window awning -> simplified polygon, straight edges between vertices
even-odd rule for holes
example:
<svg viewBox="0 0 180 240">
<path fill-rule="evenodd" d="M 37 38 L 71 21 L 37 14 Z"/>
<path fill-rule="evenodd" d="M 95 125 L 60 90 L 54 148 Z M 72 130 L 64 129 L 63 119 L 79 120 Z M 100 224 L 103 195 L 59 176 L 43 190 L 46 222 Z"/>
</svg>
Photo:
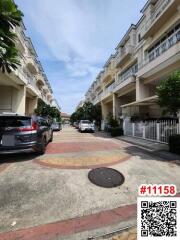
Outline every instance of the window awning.
<svg viewBox="0 0 180 240">
<path fill-rule="evenodd" d="M 126 107 L 135 106 L 143 106 L 150 105 L 157 102 L 158 96 L 156 95 L 146 98 L 143 99 L 143 100 L 132 102 L 127 104 L 121 105 L 122 108 Z"/>
</svg>

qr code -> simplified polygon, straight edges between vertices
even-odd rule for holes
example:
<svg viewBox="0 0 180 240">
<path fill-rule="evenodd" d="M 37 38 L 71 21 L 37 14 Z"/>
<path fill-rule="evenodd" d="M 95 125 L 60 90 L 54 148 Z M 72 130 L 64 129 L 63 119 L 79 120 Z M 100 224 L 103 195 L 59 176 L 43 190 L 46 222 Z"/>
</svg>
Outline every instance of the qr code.
<svg viewBox="0 0 180 240">
<path fill-rule="evenodd" d="M 174 197 L 173 198 L 169 197 L 140 197 L 142 198 L 138 198 L 138 240 L 152 239 L 153 240 L 159 239 L 166 240 L 166 239 L 173 240 L 180 240 L 180 198 Z"/>
</svg>

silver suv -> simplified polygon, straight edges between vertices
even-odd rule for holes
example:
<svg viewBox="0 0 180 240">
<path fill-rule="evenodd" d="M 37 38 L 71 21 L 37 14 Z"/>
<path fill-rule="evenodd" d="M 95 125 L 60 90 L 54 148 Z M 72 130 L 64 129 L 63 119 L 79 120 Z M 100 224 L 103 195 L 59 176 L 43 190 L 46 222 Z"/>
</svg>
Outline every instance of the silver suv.
<svg viewBox="0 0 180 240">
<path fill-rule="evenodd" d="M 94 124 L 92 123 L 88 120 L 81 120 L 79 123 L 79 131 L 82 132 L 88 131 L 93 132 L 94 132 L 95 128 L 94 130 Z"/>
<path fill-rule="evenodd" d="M 49 142 L 53 140 L 53 132 L 51 127 L 51 123 L 49 123 L 47 119 L 41 117 L 37 117 L 34 119 L 28 116 L 1 114 L 0 117 L 0 153 L 11 153 L 15 152 L 17 153 L 28 149 L 32 149 L 37 152 L 41 154 L 45 153 L 46 146 Z"/>
</svg>

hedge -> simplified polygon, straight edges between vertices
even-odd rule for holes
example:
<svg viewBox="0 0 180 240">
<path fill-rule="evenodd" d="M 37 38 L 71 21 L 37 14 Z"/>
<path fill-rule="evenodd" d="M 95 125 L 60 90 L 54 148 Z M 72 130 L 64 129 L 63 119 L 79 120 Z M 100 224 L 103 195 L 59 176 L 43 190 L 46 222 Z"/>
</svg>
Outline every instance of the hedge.
<svg viewBox="0 0 180 240">
<path fill-rule="evenodd" d="M 123 135 L 123 129 L 119 127 L 113 127 L 115 128 L 111 128 L 110 133 L 111 131 L 111 135 L 112 137 L 121 136 Z"/>
<path fill-rule="evenodd" d="M 177 135 L 173 135 L 169 137 L 169 148 L 170 152 L 178 154 L 180 154 L 180 134 L 175 134 Z"/>
</svg>

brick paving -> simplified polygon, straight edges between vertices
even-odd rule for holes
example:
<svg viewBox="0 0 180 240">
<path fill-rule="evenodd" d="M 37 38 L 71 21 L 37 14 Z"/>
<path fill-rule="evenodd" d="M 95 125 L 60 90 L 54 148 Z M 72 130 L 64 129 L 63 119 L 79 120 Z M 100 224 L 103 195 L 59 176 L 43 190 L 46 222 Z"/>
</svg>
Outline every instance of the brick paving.
<svg viewBox="0 0 180 240">
<path fill-rule="evenodd" d="M 132 205 L 129 205 L 115 209 L 111 210 L 103 211 L 102 212 L 81 217 L 62 221 L 35 227 L 27 229 L 22 229 L 17 231 L 4 233 L 0 233 L 0 240 L 16 240 L 14 239 L 21 240 L 49 240 L 54 239 L 57 235 L 61 238 L 62 236 L 71 235 L 71 234 L 95 229 L 114 224 L 123 221 L 125 221 L 130 218 L 136 216 L 136 204 Z"/>
<path fill-rule="evenodd" d="M 38 164 L 44 165 L 50 167 L 61 168 L 66 169 L 64 168 L 71 169 L 88 169 L 96 167 L 113 165 L 127 160 L 131 157 L 127 154 L 120 150 L 108 150 L 110 151 L 105 150 L 107 151 L 89 152 L 82 152 L 77 154 L 76 152 L 69 153 L 63 154 L 47 154 L 36 159 L 35 162 L 40 163 Z"/>
</svg>

